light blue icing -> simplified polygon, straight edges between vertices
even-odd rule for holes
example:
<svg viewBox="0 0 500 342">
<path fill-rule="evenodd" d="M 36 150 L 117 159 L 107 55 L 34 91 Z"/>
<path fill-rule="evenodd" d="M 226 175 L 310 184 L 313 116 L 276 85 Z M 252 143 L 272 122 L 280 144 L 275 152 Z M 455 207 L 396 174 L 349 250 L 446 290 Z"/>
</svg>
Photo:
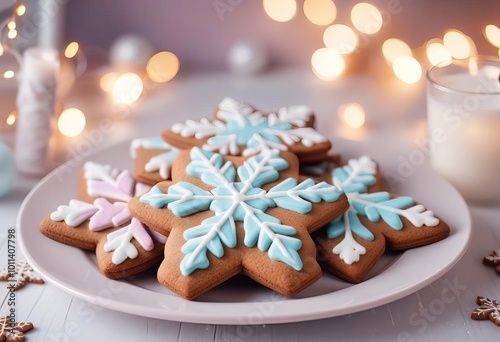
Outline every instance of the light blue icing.
<svg viewBox="0 0 500 342">
<path fill-rule="evenodd" d="M 184 276 L 188 276 L 189 275 L 197 269 L 205 269 L 209 267 L 209 261 L 207 255 L 207 247 L 204 247 L 197 255 L 194 262 L 190 265 L 187 265 L 188 257 L 188 256 L 192 255 L 191 253 L 186 255 L 181 262 L 180 267 L 181 272 Z M 183 252 L 186 253 L 186 252 L 183 247 Z"/>
<path fill-rule="evenodd" d="M 357 204 L 360 209 L 361 209 L 360 214 L 367 216 L 370 221 L 377 222 L 381 219 L 394 229 L 399 230 L 403 228 L 403 224 L 398 212 L 394 212 L 389 208 L 398 209 L 403 209 L 414 204 L 415 202 L 413 198 L 406 196 L 390 199 L 390 194 L 386 192 L 380 192 L 363 196 L 363 200 L 367 200 L 377 204 L 377 206 L 371 206 L 367 205 L 363 206 Z"/>
<path fill-rule="evenodd" d="M 233 135 L 237 136 L 237 144 L 240 146 L 246 145 L 251 146 L 261 144 L 255 140 L 255 134 L 259 135 L 265 139 L 273 142 L 280 143 L 280 139 L 270 131 L 265 130 L 268 128 L 279 131 L 288 130 L 292 129 L 292 125 L 288 123 L 277 123 L 271 126 L 267 117 L 262 117 L 258 119 L 252 119 L 248 116 L 239 115 L 237 119 L 233 118 L 227 119 L 227 123 L 225 128 L 217 131 L 216 135 L 208 139 L 209 144 L 226 141 L 228 136 Z"/>
<path fill-rule="evenodd" d="M 387 192 L 377 192 L 375 193 L 368 194 L 363 197 L 363 198 L 371 203 L 377 203 L 386 201 L 390 199 L 390 194 Z M 360 203 L 353 198 L 353 200 L 351 204 L 358 214 L 360 214 L 364 216 L 367 216 L 365 209 L 366 208 L 366 204 L 362 203 Z"/>
<path fill-rule="evenodd" d="M 244 243 L 246 247 L 253 247 L 257 244 L 259 250 L 264 251 L 268 250 L 268 254 L 271 259 L 283 262 L 294 268 L 297 271 L 301 270 L 303 265 L 298 252 L 302 245 L 301 240 L 290 237 L 297 233 L 296 229 L 290 226 L 281 224 L 280 220 L 264 213 L 253 216 L 247 215 L 244 219 L 244 228 L 245 232 Z M 262 233 L 260 226 L 261 223 L 271 224 L 273 232 L 280 242 L 273 243 L 273 240 L 267 235 Z M 282 251 L 283 247 L 291 257 L 291 259 L 286 256 Z M 282 248 L 278 248 L 281 243 Z"/>
<path fill-rule="evenodd" d="M 159 136 L 155 136 L 153 137 L 141 139 L 142 145 L 143 148 L 150 149 L 164 149 L 171 148 L 171 146 L 167 143 Z"/>
<path fill-rule="evenodd" d="M 289 168 L 288 162 L 284 159 L 280 157 L 278 152 L 273 152 L 273 156 L 267 163 L 265 169 L 260 171 L 258 175 L 252 182 L 252 187 L 259 187 L 263 185 L 274 181 L 279 178 L 279 171 Z M 252 175 L 256 173 L 256 164 L 260 163 L 267 156 L 263 155 L 258 155 L 251 158 L 238 168 L 238 175 L 241 181 L 245 182 L 250 179 Z"/>
<path fill-rule="evenodd" d="M 376 178 L 374 174 L 362 171 L 355 174 L 349 165 L 335 168 L 332 172 L 332 177 L 336 184 L 340 184 L 342 186 L 342 190 L 347 194 L 350 206 L 350 209 L 343 215 L 331 222 L 326 226 L 326 230 L 328 238 L 336 238 L 346 233 L 346 224 L 345 220 L 347 220 L 350 228 L 353 233 L 366 240 L 373 241 L 374 237 L 373 233 L 366 227 L 362 224 L 357 215 L 358 214 L 366 216 L 365 211 L 365 206 L 359 203 L 355 200 L 358 193 L 366 193 L 369 186 L 375 184 Z M 349 181 L 349 184 L 345 184 Z M 381 196 L 386 196 L 385 194 Z"/>
<path fill-rule="evenodd" d="M 180 151 L 180 150 L 176 148 L 172 148 L 171 151 L 165 152 L 157 155 L 153 157 L 153 158 L 161 160 L 167 160 L 173 162 L 175 158 L 176 158 Z"/>
<path fill-rule="evenodd" d="M 292 262 L 284 255 L 276 243 L 272 244 L 269 249 L 268 252 L 269 257 L 273 260 L 284 262 L 293 268 L 297 271 L 301 271 L 303 264 L 297 251 L 301 248 L 302 244 L 301 240 L 297 239 L 290 238 L 285 236 L 282 242 L 288 252 L 292 258 Z"/>
<path fill-rule="evenodd" d="M 231 162 L 225 169 L 224 172 L 220 172 L 221 168 L 225 166 L 224 157 L 220 154 L 204 150 L 197 147 L 193 147 L 190 152 L 191 161 L 187 166 L 186 170 L 187 174 L 200 179 L 207 184 L 214 186 L 225 186 L 225 183 L 221 181 L 221 180 L 214 171 L 215 169 L 219 170 L 218 174 L 224 177 L 227 182 L 234 182 L 236 175 L 235 169 Z M 211 168 L 206 167 L 209 165 Z M 209 164 L 206 164 L 209 160 Z"/>
<path fill-rule="evenodd" d="M 355 213 L 349 210 L 346 214 L 348 219 L 350 228 L 351 228 L 352 232 L 364 239 L 370 241 L 374 241 L 374 236 L 367 228 L 363 226 L 358 217 Z M 346 229 L 343 215 L 328 224 L 326 227 L 327 233 L 328 238 L 336 238 L 344 234 Z"/>
<path fill-rule="evenodd" d="M 248 140 L 247 145 L 248 147 L 253 148 L 258 146 L 262 143 L 257 139 L 257 135 L 258 136 L 263 139 L 274 143 L 282 144 L 279 138 L 276 133 L 273 133 L 273 131 L 284 131 L 292 129 L 292 125 L 288 123 L 279 123 L 271 126 L 267 126 L 271 129 L 269 130 L 263 130 L 259 132 L 256 132 L 257 134 L 252 135 L 250 139 Z"/>
<path fill-rule="evenodd" d="M 13 186 L 17 175 L 16 170 L 16 165 L 13 153 L 7 146 L 2 143 L 0 138 L 0 198 L 8 194 L 11 190 Z"/>
<path fill-rule="evenodd" d="M 271 222 L 277 224 L 281 224 L 280 220 L 275 217 L 262 213 L 263 214 L 258 214 L 254 216 L 249 215 L 244 217 L 244 232 L 245 230 L 244 242 L 245 246 L 250 247 L 254 247 L 258 242 L 260 237 L 261 229 L 259 225 L 262 222 Z M 289 231 L 290 235 L 294 235 L 296 233 L 295 228 L 293 231 Z"/>
<path fill-rule="evenodd" d="M 300 199 L 300 197 L 292 198 L 288 196 L 287 191 L 293 188 L 298 184 L 297 179 L 289 178 L 274 187 L 269 190 L 270 194 L 278 192 L 283 192 L 283 196 L 275 197 L 273 199 L 277 206 L 300 213 L 301 214 L 305 214 L 312 210 L 312 203 Z M 313 186 L 315 182 L 311 179 Z"/>
<path fill-rule="evenodd" d="M 151 190 L 140 197 L 140 202 L 148 204 L 157 208 L 162 208 L 166 206 L 171 200 L 163 197 L 159 197 L 155 195 L 162 194 L 164 194 L 158 186 L 152 186 L 154 187 L 150 189 Z"/>
<path fill-rule="evenodd" d="M 312 190 L 312 188 L 317 189 L 330 190 L 327 192 L 312 192 L 304 191 L 299 195 L 303 198 L 308 200 L 314 203 L 318 203 L 322 201 L 328 202 L 332 203 L 337 201 L 344 192 L 331 185 L 325 182 L 321 182 L 307 188 L 306 190 Z M 310 181 L 306 179 L 302 184 L 308 181 Z"/>
<path fill-rule="evenodd" d="M 346 193 L 350 193 L 355 192 L 364 193 L 367 191 L 367 187 L 375 184 L 376 180 L 375 176 L 372 174 L 361 172 L 355 179 L 351 184 L 342 186 L 342 190 Z M 339 167 L 334 169 L 332 173 L 333 178 L 338 180 L 342 183 L 348 179 L 352 172 L 351 168 L 348 165 L 343 167 Z"/>
<path fill-rule="evenodd" d="M 224 254 L 224 247 L 233 248 L 237 245 L 235 221 L 243 221 L 245 247 L 256 247 L 267 253 L 271 260 L 282 261 L 298 271 L 303 267 L 298 252 L 302 245 L 301 240 L 293 236 L 297 234 L 296 228 L 282 224 L 278 218 L 265 213 L 268 208 L 275 206 L 305 214 L 312 209 L 313 204 L 322 201 L 333 202 L 337 201 L 342 192 L 324 182 L 318 184 L 310 179 L 299 183 L 292 177 L 278 184 L 267 192 L 259 186 L 275 181 L 279 178 L 279 171 L 288 168 L 288 163 L 276 152 L 270 152 L 249 158 L 237 171 L 241 182 L 235 182 L 235 169 L 232 163 L 228 164 L 220 154 L 193 148 L 190 153 L 191 161 L 186 168 L 187 173 L 214 187 L 210 192 L 204 190 L 188 182 L 179 182 L 169 187 L 167 194 L 163 194 L 156 186 L 147 194 L 141 197 L 141 201 L 159 208 L 167 206 L 174 214 L 182 217 L 206 210 L 214 211 L 215 215 L 206 219 L 199 225 L 186 230 L 184 234 L 185 243 L 181 249 L 185 255 L 180 267 L 182 274 L 188 275 L 197 269 L 203 269 L 209 267 L 208 252 L 220 259 Z"/>
<path fill-rule="evenodd" d="M 211 201 L 211 193 L 200 188 L 188 182 L 180 182 L 173 185 L 168 188 L 168 194 L 164 194 L 156 185 L 147 193 L 141 196 L 140 201 L 158 208 L 162 208 L 166 206 L 176 215 L 182 217 L 191 215 L 197 212 L 204 211 L 209 208 Z M 183 198 L 187 194 L 192 195 L 192 198 Z"/>
<path fill-rule="evenodd" d="M 218 258 L 222 258 L 224 254 L 224 244 L 229 248 L 236 248 L 236 228 L 233 218 L 224 219 L 224 214 L 220 214 L 206 219 L 198 226 L 186 230 L 183 235 L 187 242 L 183 245 L 181 249 L 185 256 L 180 266 L 182 274 L 188 275 L 198 268 L 204 269 L 208 267 L 209 263 L 206 251 L 209 251 Z M 188 264 L 188 261 L 196 250 L 200 245 L 202 239 L 209 239 L 208 243 L 202 248 L 200 253 L 196 256 L 192 264 Z M 219 225 L 218 232 L 212 229 L 214 225 Z"/>
<path fill-rule="evenodd" d="M 342 193 L 334 187 L 324 182 L 317 184 L 312 179 L 308 179 L 299 184 L 295 178 L 289 178 L 269 190 L 269 195 L 280 192 L 284 193 L 280 196 L 272 198 L 277 206 L 303 214 L 309 213 L 312 209 L 312 203 L 318 203 L 322 200 L 328 202 L 336 202 Z M 310 189 L 314 187 L 317 189 L 328 189 L 333 190 L 330 192 L 312 192 Z M 291 196 L 290 190 L 295 196 Z"/>
<path fill-rule="evenodd" d="M 357 215 L 365 216 L 372 222 L 378 222 L 382 219 L 386 223 L 392 228 L 396 230 L 401 230 L 403 226 L 401 215 L 405 209 L 415 203 L 414 199 L 410 197 L 400 197 L 391 199 L 391 195 L 387 192 L 366 193 L 368 186 L 375 184 L 376 180 L 375 175 L 364 172 L 352 175 L 352 169 L 348 166 L 336 168 L 332 173 L 332 177 L 341 184 L 351 177 L 351 184 L 343 186 L 343 188 L 349 198 L 350 208 L 348 212 L 339 218 L 329 223 L 326 228 L 327 236 L 333 239 L 345 234 L 346 230 L 345 221 L 347 219 L 352 232 L 365 240 L 372 241 L 374 237 L 373 233 L 366 227 L 361 222 Z"/>
<path fill-rule="evenodd" d="M 187 241 L 182 247 L 182 251 L 187 254 L 193 252 L 199 244 L 198 238 L 200 240 L 210 233 L 213 235 L 207 247 L 213 254 L 219 258 L 224 255 L 222 243 L 223 244 L 230 248 L 236 247 L 236 230 L 234 220 L 230 219 L 224 219 L 223 215 L 212 216 L 202 221 L 201 225 L 188 229 L 182 234 Z M 211 229 L 215 224 L 220 224 L 219 231 L 213 233 Z"/>
<path fill-rule="evenodd" d="M 297 212 L 300 214 L 306 214 L 312 210 L 312 203 L 318 203 L 322 200 L 326 202 L 334 202 L 338 200 L 342 192 L 333 186 L 324 182 L 318 183 L 311 179 L 307 179 L 298 185 L 297 179 L 289 178 L 272 188 L 268 193 L 273 194 L 282 192 L 283 196 L 273 197 L 274 202 L 280 207 Z M 328 189 L 328 192 L 322 192 L 321 189 Z M 321 190 L 317 192 L 311 191 L 314 189 Z M 288 191 L 292 191 L 291 195 Z"/>
<path fill-rule="evenodd" d="M 217 214 L 224 212 L 230 209 L 234 202 L 233 191 L 227 188 L 215 188 L 212 192 L 214 196 L 220 196 L 225 198 L 223 199 L 216 199 L 211 203 L 210 210 L 214 211 Z M 263 212 L 267 210 L 270 206 L 274 206 L 273 200 L 257 198 L 246 200 L 243 202 L 254 208 Z M 236 209 L 232 215 L 235 221 L 243 221 L 245 214 L 245 210 L 240 203 L 236 208 Z M 265 194 L 264 190 L 260 188 L 252 188 L 244 194 L 248 196 L 264 193 Z M 245 185 L 244 183 L 238 182 L 232 184 L 236 190 L 240 191 Z"/>
<path fill-rule="evenodd" d="M 237 136 L 237 144 L 241 146 L 246 144 L 255 133 L 258 133 L 269 126 L 268 123 L 268 119 L 264 118 L 254 123 L 250 120 L 248 116 L 241 116 L 239 120 L 233 119 L 229 119 L 227 123 L 226 129 L 217 134 L 222 137 L 233 134 Z M 213 140 L 217 140 L 218 136 L 214 136 L 216 137 L 210 138 Z"/>
</svg>

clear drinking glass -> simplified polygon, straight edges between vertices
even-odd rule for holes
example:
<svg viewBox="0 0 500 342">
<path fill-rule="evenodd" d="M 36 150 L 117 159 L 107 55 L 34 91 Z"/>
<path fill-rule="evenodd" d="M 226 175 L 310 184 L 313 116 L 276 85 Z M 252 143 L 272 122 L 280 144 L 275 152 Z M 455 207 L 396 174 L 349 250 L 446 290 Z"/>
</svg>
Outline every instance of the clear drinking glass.
<svg viewBox="0 0 500 342">
<path fill-rule="evenodd" d="M 495 201 L 500 200 L 500 62 L 498 58 L 480 56 L 461 60 L 455 60 L 450 63 L 433 67 L 427 72 L 427 103 L 429 151 L 433 168 L 452 183 L 459 190 L 466 200 L 475 201 Z"/>
</svg>

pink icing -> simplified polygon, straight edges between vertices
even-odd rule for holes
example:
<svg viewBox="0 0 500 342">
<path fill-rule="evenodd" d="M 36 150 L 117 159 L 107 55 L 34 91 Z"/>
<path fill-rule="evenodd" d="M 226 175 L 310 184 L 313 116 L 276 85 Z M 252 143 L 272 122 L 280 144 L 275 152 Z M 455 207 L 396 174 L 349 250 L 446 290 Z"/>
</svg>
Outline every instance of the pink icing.
<svg viewBox="0 0 500 342">
<path fill-rule="evenodd" d="M 99 180 L 89 179 L 87 182 L 87 190 L 88 194 L 94 197 L 105 197 L 126 202 L 127 202 L 131 199 L 133 195 L 133 191 L 134 179 L 130 173 L 126 169 L 120 173 L 116 179 L 116 181 L 112 183 L 108 181 L 104 180 Z"/>
<path fill-rule="evenodd" d="M 153 237 L 153 239 L 162 244 L 164 244 L 166 243 L 167 237 L 155 231 L 148 227 L 146 227 L 146 228 L 151 236 Z"/>
<path fill-rule="evenodd" d="M 154 247 L 154 243 L 151 237 L 145 229 L 145 227 L 140 221 L 133 217 L 129 225 L 119 230 L 113 232 L 107 235 L 107 240 L 110 241 L 114 240 L 125 234 L 130 232 L 132 235 L 146 251 L 151 251 Z"/>
<path fill-rule="evenodd" d="M 130 212 L 128 210 L 127 203 L 121 202 L 110 203 L 107 199 L 103 198 L 99 198 L 94 201 L 94 204 L 98 209 L 97 213 L 90 219 L 89 225 L 89 229 L 93 231 L 100 231 L 104 229 L 112 227 L 116 227 L 130 220 L 131 216 Z"/>
<path fill-rule="evenodd" d="M 151 237 L 146 230 L 144 225 L 138 220 L 136 218 L 132 218 L 129 228 L 132 233 L 134 237 L 139 243 L 146 251 L 151 251 L 154 247 L 154 243 Z"/>
<path fill-rule="evenodd" d="M 113 263 L 119 264 L 128 258 L 135 258 L 138 254 L 137 248 L 131 243 L 134 237 L 145 251 L 151 251 L 154 247 L 154 240 L 164 244 L 166 241 L 166 237 L 146 227 L 129 212 L 127 203 L 134 195 L 139 196 L 149 191 L 151 186 L 141 183 L 136 183 L 130 172 L 126 170 L 120 171 L 107 165 L 90 162 L 85 165 L 85 172 L 84 176 L 87 181 L 87 193 L 96 198 L 93 205 L 73 199 L 68 206 L 61 206 L 51 214 L 51 219 L 55 221 L 65 220 L 69 226 L 77 226 L 89 218 L 89 230 L 98 231 L 127 224 L 127 225 L 107 235 L 108 242 L 104 246 L 104 251 L 113 252 L 112 259 Z"/>
<path fill-rule="evenodd" d="M 151 186 L 143 183 L 138 182 L 136 183 L 135 192 L 135 196 L 141 196 L 146 193 L 151 189 Z"/>
</svg>

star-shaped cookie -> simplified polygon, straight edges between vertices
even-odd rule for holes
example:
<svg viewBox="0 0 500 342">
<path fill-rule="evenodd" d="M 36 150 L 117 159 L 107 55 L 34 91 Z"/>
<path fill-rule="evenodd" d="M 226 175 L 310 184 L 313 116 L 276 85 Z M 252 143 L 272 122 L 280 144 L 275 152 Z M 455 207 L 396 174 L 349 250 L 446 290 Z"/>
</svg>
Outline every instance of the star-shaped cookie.
<svg viewBox="0 0 500 342">
<path fill-rule="evenodd" d="M 196 148 L 179 153 L 172 170 L 172 181 L 161 182 L 141 197 L 136 197 L 128 205 L 134 216 L 152 228 L 169 237 L 165 247 L 165 256 L 158 273 L 158 280 L 164 285 L 187 299 L 193 299 L 235 275 L 241 273 L 278 292 L 290 296 L 295 294 L 319 279 L 321 271 L 316 259 L 316 248 L 309 234 L 342 214 L 348 207 L 347 197 L 335 187 L 324 182 L 318 183 L 310 178 L 299 182 L 298 160 L 294 154 L 275 150 L 262 151 L 259 155 L 248 157 L 232 157 Z"/>
</svg>

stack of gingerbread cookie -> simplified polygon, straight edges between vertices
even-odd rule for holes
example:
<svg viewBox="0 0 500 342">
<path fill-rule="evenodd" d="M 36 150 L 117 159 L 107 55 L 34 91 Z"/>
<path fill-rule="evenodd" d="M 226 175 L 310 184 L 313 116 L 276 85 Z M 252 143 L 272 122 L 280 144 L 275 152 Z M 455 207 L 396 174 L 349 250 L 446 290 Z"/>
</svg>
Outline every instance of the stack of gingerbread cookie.
<svg viewBox="0 0 500 342">
<path fill-rule="evenodd" d="M 326 170 L 331 142 L 314 128 L 314 115 L 307 106 L 284 107 L 275 112 L 264 113 L 245 103 L 226 98 L 216 107 L 214 119 L 189 120 L 163 132 L 161 137 L 133 140 L 130 152 L 135 161 L 135 180 L 125 171 L 118 171 L 109 166 L 87 163 L 83 172 L 80 198 L 60 207 L 41 223 L 42 232 L 53 239 L 79 247 L 96 250 L 100 267 L 104 274 L 114 278 L 139 272 L 162 259 L 157 275 L 160 283 L 187 299 L 194 299 L 233 276 L 243 274 L 280 293 L 292 296 L 318 280 L 324 270 L 353 283 L 362 281 L 387 249 L 400 250 L 428 244 L 445 238 L 449 233 L 449 227 L 431 212 L 410 197 L 391 194 L 382 190 L 378 165 L 366 155 Z M 318 163 L 326 173 L 320 176 L 307 174 Z"/>
</svg>

